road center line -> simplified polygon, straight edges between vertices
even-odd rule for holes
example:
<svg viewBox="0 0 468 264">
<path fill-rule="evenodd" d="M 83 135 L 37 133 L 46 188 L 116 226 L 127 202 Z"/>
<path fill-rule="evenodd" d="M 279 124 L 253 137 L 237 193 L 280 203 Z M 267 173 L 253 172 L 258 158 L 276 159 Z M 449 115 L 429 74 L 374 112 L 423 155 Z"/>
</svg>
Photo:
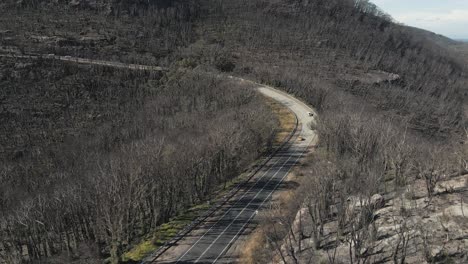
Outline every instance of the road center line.
<svg viewBox="0 0 468 264">
<path fill-rule="evenodd" d="M 261 208 L 264 204 L 270 197 L 287 176 L 292 168 L 303 155 L 310 143 L 309 143 L 294 162 L 294 164 L 290 167 L 286 173 L 273 189 L 268 195 L 262 202 L 260 206 L 257 208 Z M 245 227 L 251 220 L 256 214 L 254 212 L 240 229 L 223 249 L 217 257 L 213 262 L 214 263 L 218 262 L 217 261 L 236 239 L 240 233 L 244 230 Z"/>
<path fill-rule="evenodd" d="M 179 263 L 184 256 L 187 255 L 190 250 L 196 246 L 201 239 L 202 239 L 220 222 L 234 207 L 236 205 L 261 181 L 264 177 L 281 159 L 281 157 L 279 157 L 263 174 L 256 182 L 253 186 L 248 189 L 239 199 L 237 199 L 235 204 L 231 206 L 230 207 L 217 221 L 217 222 L 212 225 L 192 246 L 181 256 L 179 257 L 175 263 Z M 291 145 L 284 149 L 285 150 L 289 149 L 292 145 L 292 143 L 287 143 Z M 268 182 L 264 185 L 268 184 L 269 180 Z M 277 157 L 276 155 L 273 157 Z"/>
<path fill-rule="evenodd" d="M 292 154 L 275 173 L 268 181 L 263 188 L 259 191 L 257 193 L 241 211 L 231 222 L 217 237 L 208 247 L 197 259 L 195 262 L 196 264 L 205 254 L 216 242 L 225 232 L 238 218 L 244 211 L 255 199 L 265 188 L 268 184 L 281 170 L 288 162 L 292 157 L 294 155 Z M 286 176 L 289 172 L 290 170 L 289 168 L 286 174 Z M 299 159 L 297 157 L 296 161 Z M 302 152 L 301 155 L 299 156 L 302 156 Z M 281 178 L 284 179 L 284 178 L 285 177 Z M 282 181 L 278 182 L 281 183 L 281 182 Z"/>
</svg>

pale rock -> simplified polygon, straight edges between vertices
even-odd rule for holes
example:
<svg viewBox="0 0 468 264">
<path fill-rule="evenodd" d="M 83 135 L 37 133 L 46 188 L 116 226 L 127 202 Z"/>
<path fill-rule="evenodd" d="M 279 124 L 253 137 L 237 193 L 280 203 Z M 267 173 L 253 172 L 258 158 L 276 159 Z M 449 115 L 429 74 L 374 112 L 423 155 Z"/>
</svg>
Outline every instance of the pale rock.
<svg viewBox="0 0 468 264">
<path fill-rule="evenodd" d="M 375 211 L 376 210 L 384 207 L 386 202 L 385 203 L 385 199 L 382 195 L 378 194 L 376 194 L 372 196 L 370 202 L 371 204 Z"/>
</svg>

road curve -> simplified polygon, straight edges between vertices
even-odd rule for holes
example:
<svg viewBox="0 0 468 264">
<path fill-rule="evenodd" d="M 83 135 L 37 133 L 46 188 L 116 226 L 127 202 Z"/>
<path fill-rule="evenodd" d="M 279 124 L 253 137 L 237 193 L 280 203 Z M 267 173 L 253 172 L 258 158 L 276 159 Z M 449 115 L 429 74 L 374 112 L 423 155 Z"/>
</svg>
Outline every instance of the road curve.
<svg viewBox="0 0 468 264">
<path fill-rule="evenodd" d="M 5 53 L 0 53 L 0 57 L 16 58 L 23 59 L 32 59 L 36 60 L 41 59 L 47 59 L 65 61 L 81 64 L 94 65 L 105 66 L 109 67 L 127 69 L 131 70 L 150 71 L 167 71 L 168 69 L 163 67 L 147 65 L 135 64 L 131 64 L 113 61 L 109 61 L 93 59 L 81 58 L 79 57 L 63 56 L 51 54 L 28 54 L 24 55 L 11 53 L 3 54 Z"/>
<path fill-rule="evenodd" d="M 309 116 L 309 112 L 315 113 L 310 107 L 293 97 L 283 92 L 267 86 L 256 84 L 258 91 L 266 96 L 270 97 L 288 107 L 297 117 L 300 125 L 294 136 L 260 169 L 242 189 L 211 217 L 204 221 L 156 259 L 147 259 L 145 263 L 230 263 L 234 262 L 231 250 L 241 236 L 245 236 L 244 232 L 249 225 L 254 225 L 257 213 L 263 209 L 271 199 L 274 192 L 282 187 L 282 183 L 292 169 L 317 141 L 317 136 L 314 131 L 310 129 L 310 123 L 315 122 L 314 117 Z M 239 78 L 231 77 L 243 82 L 250 82 Z"/>
<path fill-rule="evenodd" d="M 235 79 L 240 82 L 249 82 L 255 85 L 259 92 L 287 106 L 296 116 L 300 125 L 297 131 L 275 155 L 265 163 L 263 167 L 252 176 L 247 184 L 243 185 L 241 189 L 210 217 L 206 219 L 173 245 L 156 258 L 152 254 L 141 263 L 233 263 L 233 245 L 244 235 L 246 229 L 250 224 L 255 223 L 257 213 L 267 205 L 275 191 L 282 187 L 282 183 L 291 170 L 318 140 L 314 131 L 310 129 L 310 123 L 315 121 L 316 113 L 308 106 L 294 97 L 276 89 L 236 77 L 228 76 L 228 78 Z M 161 67 L 144 65 L 128 64 L 123 63 L 53 55 L 32 55 L 0 54 L 1 57 L 25 58 L 34 59 L 46 58 L 85 64 L 98 65 L 135 70 L 162 71 L 168 70 Z M 314 113 L 314 117 L 309 116 L 309 112 Z M 226 78 L 221 76 L 217 77 Z"/>
</svg>

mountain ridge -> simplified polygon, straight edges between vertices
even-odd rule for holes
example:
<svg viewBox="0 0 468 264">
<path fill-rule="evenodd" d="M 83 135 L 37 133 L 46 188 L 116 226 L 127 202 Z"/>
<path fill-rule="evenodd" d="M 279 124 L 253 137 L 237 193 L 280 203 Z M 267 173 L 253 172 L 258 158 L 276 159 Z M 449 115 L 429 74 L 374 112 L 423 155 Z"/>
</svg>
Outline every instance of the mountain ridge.
<svg viewBox="0 0 468 264">
<path fill-rule="evenodd" d="M 1 148 L 0 207 L 6 214 L 0 216 L 0 236 L 5 239 L 0 247 L 0 257 L 20 263 L 24 259 L 46 259 L 52 263 L 78 263 L 88 257 L 98 263 L 105 259 L 112 263 L 121 262 L 123 254 L 143 239 L 155 247 L 161 242 L 155 230 L 178 214 L 208 199 L 218 184 L 227 184 L 248 162 L 269 149 L 275 122 L 258 96 L 245 86 L 196 73 L 201 71 L 216 75 L 224 73 L 271 85 L 297 96 L 317 109 L 321 120 L 316 128 L 321 138 L 320 160 L 309 161 L 321 171 L 306 171 L 301 177 L 324 188 L 312 192 L 314 184 L 306 187 L 297 200 L 315 205 L 322 220 L 315 227 L 340 215 L 335 212 L 357 197 L 369 199 L 375 194 L 392 195 L 413 187 L 412 183 L 418 181 L 417 200 L 438 211 L 430 201 L 441 202 L 437 181 L 463 167 L 465 131 L 468 112 L 463 109 L 467 96 L 467 69 L 456 50 L 450 48 L 454 41 L 434 33 L 397 24 L 377 7 L 358 0 L 289 0 L 105 1 L 73 1 L 7 0 L 0 9 L 0 51 L 13 54 L 45 54 L 39 59 L 0 57 L 0 85 L 8 88 L 0 90 L 0 117 L 2 121 Z M 374 206 L 355 215 L 342 215 L 337 243 L 351 241 L 349 247 L 364 245 L 352 239 L 365 238 L 368 244 L 392 234 L 376 235 Z M 132 71 L 97 65 L 76 65 L 71 61 L 55 61 L 55 56 L 113 61 L 129 64 L 155 65 L 167 68 L 168 72 Z M 441 257 L 437 251 L 440 233 L 433 231 L 434 243 L 425 239 L 429 259 Z M 372 249 L 354 248 L 350 258 L 364 258 Z M 271 257 L 274 245 L 258 247 L 259 256 Z M 312 248 L 335 244 L 319 237 Z M 394 250 L 397 259 L 407 252 L 398 246 Z M 403 207 L 395 211 L 404 219 L 409 216 Z M 463 258 L 452 251 L 450 258 Z M 290 220 L 295 212 L 283 219 Z"/>
</svg>

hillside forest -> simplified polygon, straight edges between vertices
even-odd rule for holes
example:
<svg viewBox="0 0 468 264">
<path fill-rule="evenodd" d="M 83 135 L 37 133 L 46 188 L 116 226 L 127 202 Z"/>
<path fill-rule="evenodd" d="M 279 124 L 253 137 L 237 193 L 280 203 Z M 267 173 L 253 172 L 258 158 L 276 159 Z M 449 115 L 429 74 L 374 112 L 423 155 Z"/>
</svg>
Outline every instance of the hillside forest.
<svg viewBox="0 0 468 264">
<path fill-rule="evenodd" d="M 281 205 L 289 223 L 293 223 L 298 210 L 305 205 L 311 217 L 312 259 L 293 246 L 285 253 L 276 245 L 290 238 L 290 230 L 264 235 L 270 239 L 259 248 L 253 263 L 265 263 L 284 253 L 284 263 L 305 263 L 304 259 L 334 263 L 404 262 L 422 252 L 426 262 L 449 261 L 460 263 L 467 259 L 466 218 L 450 219 L 452 235 L 423 229 L 425 220 L 408 221 L 423 211 L 439 211 L 444 197 L 436 187 L 444 180 L 463 177 L 468 169 L 467 131 L 468 101 L 467 60 L 461 55 L 463 48 L 443 37 L 400 24 L 367 0 L 153 0 L 149 1 L 101 0 L 48 1 L 44 0 L 7 0 L 0 3 L 0 219 L 0 263 L 122 263 L 122 255 L 155 229 L 190 207 L 210 199 L 215 189 L 225 186 L 254 161 L 272 150 L 278 121 L 262 97 L 249 86 L 217 75 L 226 73 L 277 87 L 312 105 L 319 113 L 318 131 L 320 142 L 318 154 L 307 160 L 315 168 L 303 173 L 295 205 Z M 376 193 L 390 200 L 403 196 L 412 201 L 424 199 L 424 210 L 402 207 L 391 213 L 407 225 L 388 233 L 390 250 L 382 253 L 374 246 L 386 238 L 379 235 L 377 209 L 370 201 Z M 8 57 L 4 54 L 28 55 L 49 54 L 167 67 L 168 71 L 133 71 L 104 66 L 82 65 L 46 58 L 35 59 Z M 466 181 L 452 192 L 459 205 L 467 202 Z M 417 181 L 423 185 L 423 194 L 415 197 L 405 194 Z M 347 205 L 351 196 L 364 205 L 349 211 Z M 446 239 L 444 251 L 431 251 Z M 331 254 L 346 246 L 346 254 Z M 462 230 L 461 236 L 453 236 L 454 230 Z M 415 230 L 410 239 L 405 230 Z"/>
</svg>

